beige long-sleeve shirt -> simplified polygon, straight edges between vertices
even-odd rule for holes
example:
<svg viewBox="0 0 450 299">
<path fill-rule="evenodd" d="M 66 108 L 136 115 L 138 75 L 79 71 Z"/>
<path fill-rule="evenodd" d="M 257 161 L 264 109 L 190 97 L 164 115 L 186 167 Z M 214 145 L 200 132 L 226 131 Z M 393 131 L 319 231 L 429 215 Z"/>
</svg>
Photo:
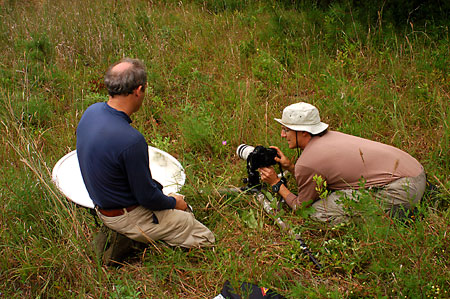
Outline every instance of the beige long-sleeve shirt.
<svg viewBox="0 0 450 299">
<path fill-rule="evenodd" d="M 317 136 L 310 140 L 295 165 L 295 176 L 298 188 L 298 195 L 290 194 L 285 201 L 292 207 L 309 200 L 315 200 L 319 198 L 313 177 L 319 174 L 327 183 L 329 190 L 358 189 L 361 178 L 365 179 L 365 187 L 382 186 L 403 177 L 414 177 L 420 174 L 423 168 L 419 162 L 407 153 L 397 148 L 381 143 L 334 131 L 330 131 L 321 137 Z"/>
</svg>

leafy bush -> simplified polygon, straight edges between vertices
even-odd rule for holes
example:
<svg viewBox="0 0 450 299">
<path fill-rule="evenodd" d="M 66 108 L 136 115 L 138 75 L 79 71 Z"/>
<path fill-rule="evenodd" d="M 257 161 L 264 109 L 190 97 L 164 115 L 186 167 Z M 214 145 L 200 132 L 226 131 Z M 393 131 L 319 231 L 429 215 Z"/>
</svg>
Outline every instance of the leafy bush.
<svg viewBox="0 0 450 299">
<path fill-rule="evenodd" d="M 279 86 L 281 82 L 283 77 L 283 73 L 284 69 L 280 62 L 275 59 L 268 53 L 262 50 L 258 50 L 258 55 L 253 58 L 252 71 L 254 76 L 258 79 L 270 85 Z"/>
<path fill-rule="evenodd" d="M 181 121 L 180 126 L 181 135 L 187 146 L 189 148 L 196 152 L 200 152 L 204 153 L 213 154 L 218 145 L 215 145 L 214 122 L 210 112 L 203 106 L 195 107 L 190 104 L 188 104 L 183 108 L 184 116 Z"/>
<path fill-rule="evenodd" d="M 50 64 L 53 60 L 54 47 L 50 41 L 46 33 L 35 33 L 31 35 L 31 40 L 23 42 L 26 50 L 27 50 L 29 56 L 32 60 L 37 61 L 44 62 Z"/>
</svg>

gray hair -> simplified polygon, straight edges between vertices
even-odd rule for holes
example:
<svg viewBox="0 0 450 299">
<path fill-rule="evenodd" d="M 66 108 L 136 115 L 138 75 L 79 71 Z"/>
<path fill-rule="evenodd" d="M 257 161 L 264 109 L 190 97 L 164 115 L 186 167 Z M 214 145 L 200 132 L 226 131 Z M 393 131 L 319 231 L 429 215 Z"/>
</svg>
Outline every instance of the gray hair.
<svg viewBox="0 0 450 299">
<path fill-rule="evenodd" d="M 132 94 L 134 90 L 140 86 L 142 86 L 143 90 L 145 89 L 147 80 L 147 75 L 146 70 L 144 65 L 139 59 L 124 58 L 111 66 L 108 70 L 105 75 L 104 81 L 110 96 L 113 97 L 116 95 L 127 95 Z M 119 64 L 124 62 L 132 65 L 130 67 L 120 72 L 113 70 L 115 66 Z"/>
</svg>

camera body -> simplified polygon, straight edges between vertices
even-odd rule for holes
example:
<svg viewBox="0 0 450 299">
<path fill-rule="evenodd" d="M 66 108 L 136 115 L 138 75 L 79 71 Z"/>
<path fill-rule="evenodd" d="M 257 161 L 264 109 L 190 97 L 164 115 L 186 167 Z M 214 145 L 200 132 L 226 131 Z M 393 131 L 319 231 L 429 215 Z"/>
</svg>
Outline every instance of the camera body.
<svg viewBox="0 0 450 299">
<path fill-rule="evenodd" d="M 271 166 L 277 164 L 274 157 L 277 157 L 277 151 L 271 148 L 267 148 L 263 146 L 257 146 L 255 147 L 244 144 L 241 144 L 237 149 L 236 154 L 241 158 L 247 161 L 247 169 L 248 177 L 245 182 L 248 184 L 247 189 L 253 189 L 255 188 L 260 189 L 260 176 L 257 170 L 262 167 L 266 167 Z"/>
<path fill-rule="evenodd" d="M 276 164 L 277 162 L 274 160 L 277 155 L 277 151 L 272 148 L 267 148 L 260 145 L 255 147 L 244 144 L 241 144 L 237 149 L 237 153 L 239 157 L 247 161 L 249 166 L 253 170 L 257 170 L 258 168 L 271 166 Z"/>
</svg>

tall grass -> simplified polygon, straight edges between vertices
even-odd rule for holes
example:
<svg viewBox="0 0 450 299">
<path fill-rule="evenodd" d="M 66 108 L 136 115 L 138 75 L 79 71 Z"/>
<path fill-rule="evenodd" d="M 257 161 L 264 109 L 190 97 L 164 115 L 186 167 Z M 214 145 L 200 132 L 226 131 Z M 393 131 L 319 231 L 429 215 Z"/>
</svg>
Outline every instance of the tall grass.
<svg viewBox="0 0 450 299">
<path fill-rule="evenodd" d="M 448 243 L 450 191 L 448 64 L 450 55 L 448 27 L 440 25 L 421 28 L 413 24 L 398 30 L 380 15 L 373 23 L 360 17 L 361 11 L 342 4 L 334 4 L 328 9 L 310 5 L 292 6 L 288 2 L 242 1 L 70 1 L 3 1 L 0 5 L 0 64 L 1 132 L 0 163 L 2 167 L 0 227 L 0 292 L 8 297 L 213 298 L 227 279 L 236 287 L 244 280 L 269 287 L 288 297 L 336 298 L 347 297 L 446 297 L 449 284 Z M 180 160 L 187 172 L 187 182 L 183 189 L 198 218 L 213 230 L 217 238 L 216 248 L 185 251 L 160 243 L 131 258 L 120 268 L 103 267 L 88 245 L 98 229 L 87 211 L 68 202 L 51 183 L 51 169 L 58 159 L 75 147 L 75 130 L 83 111 L 92 103 L 106 99 L 102 78 L 107 66 L 124 56 L 140 58 L 145 62 L 149 75 L 149 87 L 145 105 L 133 118 L 133 125 L 142 132 L 150 144 L 169 152 Z M 439 189 L 425 197 L 419 208 L 421 218 L 406 225 L 380 215 L 367 193 L 361 200 L 369 203 L 360 218 L 345 226 L 332 228 L 305 219 L 286 209 L 280 211 L 282 218 L 302 235 L 325 268 L 319 273 L 304 255 L 296 241 L 282 234 L 250 195 L 217 195 L 221 187 L 240 186 L 246 165 L 233 154 L 240 143 L 280 146 L 290 156 L 295 157 L 280 137 L 278 125 L 273 121 L 287 104 L 306 101 L 318 106 L 323 119 L 333 129 L 394 145 L 412 154 L 424 165 L 429 179 Z"/>
</svg>

